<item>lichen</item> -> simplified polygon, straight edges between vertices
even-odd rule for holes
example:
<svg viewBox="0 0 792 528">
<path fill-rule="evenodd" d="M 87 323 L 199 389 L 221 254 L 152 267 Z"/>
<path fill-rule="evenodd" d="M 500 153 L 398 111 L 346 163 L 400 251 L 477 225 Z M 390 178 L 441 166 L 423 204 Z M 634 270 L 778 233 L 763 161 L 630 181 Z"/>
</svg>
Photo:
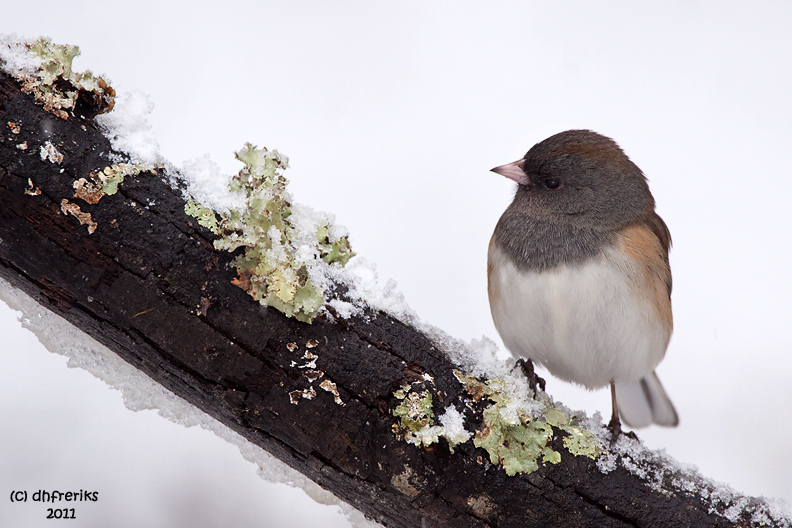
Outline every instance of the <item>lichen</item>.
<svg viewBox="0 0 792 528">
<path fill-rule="evenodd" d="M 288 166 L 288 159 L 276 151 L 255 147 L 248 143 L 235 155 L 245 166 L 232 178 L 231 191 L 245 193 L 246 208 L 217 215 L 205 206 L 191 201 L 186 204 L 185 211 L 218 236 L 214 243 L 216 249 L 232 252 L 240 248 L 245 250 L 233 261 L 239 276 L 234 283 L 263 305 L 274 307 L 288 316 L 310 323 L 324 304 L 324 288 L 311 280 L 309 270 L 321 259 L 328 264 L 343 266 L 353 256 L 347 236 L 333 236 L 329 222 L 322 223 L 308 241 L 291 221 L 292 207 L 286 188 L 287 182 L 282 173 Z"/>
<path fill-rule="evenodd" d="M 54 164 L 59 164 L 64 160 L 64 155 L 48 140 L 41 146 L 40 151 L 40 157 L 42 161 L 49 161 Z"/>
<path fill-rule="evenodd" d="M 432 407 L 432 396 L 430 390 L 425 390 L 422 392 L 412 391 L 410 385 L 406 385 L 394 392 L 394 396 L 402 402 L 394 409 L 393 414 L 395 417 L 399 418 L 401 427 L 405 430 L 407 434 L 413 434 L 427 426 L 433 425 L 434 421 L 434 413 Z"/>
<path fill-rule="evenodd" d="M 402 402 L 393 410 L 392 414 L 399 419 L 399 430 L 402 434 L 405 441 L 414 445 L 426 447 L 438 442 L 443 432 L 443 428 L 434 424 L 434 413 L 432 407 L 432 396 L 429 390 L 420 391 L 411 390 L 411 385 L 406 385 L 396 391 L 393 395 Z"/>
<path fill-rule="evenodd" d="M 123 183 L 125 176 L 129 176 L 139 174 L 144 168 L 136 164 L 130 163 L 117 163 L 105 167 L 100 171 L 96 171 L 90 175 L 96 181 L 101 183 L 103 192 L 108 195 L 112 195 L 116 193 L 120 184 Z"/>
<path fill-rule="evenodd" d="M 393 476 L 391 480 L 391 485 L 404 495 L 414 498 L 420 495 L 421 491 L 426 485 L 426 481 L 413 471 L 411 467 L 405 465 L 402 472 Z"/>
<path fill-rule="evenodd" d="M 308 389 L 289 391 L 290 403 L 298 406 L 299 401 L 301 398 L 310 400 L 316 397 L 316 392 L 312 385 Z"/>
<path fill-rule="evenodd" d="M 97 204 L 105 194 L 103 191 L 101 186 L 84 178 L 80 178 L 73 183 L 73 187 L 75 191 L 74 197 L 79 198 L 90 204 Z"/>
<path fill-rule="evenodd" d="M 310 383 L 312 383 L 324 376 L 324 372 L 320 370 L 314 369 L 309 369 L 304 372 L 303 375 Z"/>
<path fill-rule="evenodd" d="M 98 226 L 96 222 L 91 219 L 91 213 L 83 212 L 77 204 L 71 203 L 66 199 L 61 200 L 61 210 L 64 215 L 70 214 L 77 218 L 81 225 L 87 225 L 88 233 L 93 234 Z"/>
<path fill-rule="evenodd" d="M 64 119 L 68 118 L 69 112 L 73 111 L 80 97 L 93 102 L 94 114 L 110 112 L 114 104 L 115 93 L 102 77 L 94 76 L 91 71 L 75 72 L 72 68 L 72 60 L 80 54 L 79 46 L 53 44 L 50 38 L 42 38 L 25 44 L 29 52 L 38 59 L 39 67 L 31 71 L 19 70 L 11 72 L 20 82 L 22 91 L 33 95 L 38 103 L 44 106 L 46 110 Z"/>
<path fill-rule="evenodd" d="M 318 384 L 319 388 L 332 394 L 336 404 L 342 406 L 346 406 L 346 404 L 342 399 L 336 383 L 326 377 L 325 372 L 317 369 L 317 363 L 319 355 L 309 350 L 318 347 L 318 343 L 315 339 L 310 339 L 305 343 L 306 350 L 301 358 L 305 363 L 301 364 L 296 361 L 292 360 L 289 366 L 304 369 L 303 376 L 309 383 L 309 389 L 292 391 L 288 393 L 292 404 L 298 404 L 300 397 L 307 399 L 313 399 L 317 394 L 313 384 L 319 379 L 324 378 L 322 382 Z M 286 344 L 287 349 L 291 352 L 298 350 L 298 346 L 296 342 L 291 342 Z"/>
<path fill-rule="evenodd" d="M 401 436 L 406 442 L 419 446 L 427 447 L 438 442 L 441 437 L 447 440 L 452 454 L 455 446 L 468 440 L 470 435 L 460 434 L 458 428 L 435 424 L 435 415 L 433 409 L 433 397 L 430 390 L 413 389 L 412 385 L 405 385 L 393 393 L 395 398 L 400 402 L 392 412 L 393 416 L 399 419 L 398 424 L 394 424 L 394 432 Z"/>
<path fill-rule="evenodd" d="M 210 209 L 201 205 L 198 203 L 191 200 L 188 200 L 185 206 L 185 213 L 197 219 L 198 223 L 208 229 L 215 234 L 219 234 L 219 226 L 214 212 Z"/>
<path fill-rule="evenodd" d="M 585 429 L 569 425 L 563 428 L 570 436 L 564 437 L 563 444 L 574 456 L 586 456 L 594 460 L 603 452 L 601 444 L 591 432 Z"/>
<path fill-rule="evenodd" d="M 32 179 L 28 178 L 28 188 L 25 190 L 25 194 L 28 195 L 33 196 L 37 196 L 41 194 L 41 190 L 33 184 Z"/>
<path fill-rule="evenodd" d="M 467 504 L 476 516 L 487 519 L 491 517 L 495 509 L 495 504 L 491 498 L 483 493 L 477 496 L 468 498 Z"/>
<path fill-rule="evenodd" d="M 474 442 L 475 446 L 485 449 L 489 454 L 491 463 L 502 465 L 508 475 L 535 472 L 539 467 L 540 456 L 542 462 L 556 464 L 561 461 L 561 454 L 547 445 L 554 436 L 554 427 L 566 433 L 563 440 L 564 447 L 574 456 L 587 456 L 594 459 L 603 452 L 599 440 L 589 431 L 574 424 L 573 420 L 563 412 L 553 407 L 547 406 L 543 416 L 533 416 L 529 413 L 517 411 L 516 416 L 505 412 L 512 398 L 502 389 L 503 381 L 498 379 L 482 382 L 472 376 L 465 375 L 455 369 L 454 374 L 476 403 L 486 398 L 491 404 L 483 410 L 484 429 L 477 432 Z"/>
<path fill-rule="evenodd" d="M 545 414 L 547 423 L 567 433 L 563 440 L 564 447 L 572 454 L 576 456 L 586 456 L 592 459 L 596 459 L 603 451 L 600 441 L 596 438 L 592 432 L 587 429 L 575 425 L 572 419 L 563 412 L 554 408 L 549 408 Z"/>
<path fill-rule="evenodd" d="M 329 226 L 325 224 L 319 227 L 317 234 L 317 238 L 320 249 L 320 255 L 326 263 L 338 263 L 344 266 L 355 253 L 351 251 L 351 247 L 346 236 L 338 237 L 331 237 Z"/>
<path fill-rule="evenodd" d="M 328 379 L 326 379 L 320 383 L 319 387 L 333 395 L 335 403 L 338 405 L 344 406 L 346 405 L 341 398 L 335 382 Z"/>
<path fill-rule="evenodd" d="M 66 79 L 70 79 L 72 75 L 72 60 L 81 54 L 78 46 L 53 44 L 49 38 L 41 38 L 28 44 L 29 50 L 41 58 L 41 69 L 39 75 L 42 81 L 47 84 L 52 84 L 59 77 Z"/>
<path fill-rule="evenodd" d="M 292 367 L 296 366 L 303 369 L 316 369 L 317 367 L 316 363 L 319 357 L 319 356 L 313 353 L 308 350 L 307 349 L 301 359 L 308 360 L 308 362 L 302 365 L 298 365 L 296 361 L 292 361 L 291 364 Z"/>
<path fill-rule="evenodd" d="M 135 175 L 145 170 L 150 170 L 136 164 L 130 163 L 116 163 L 105 167 L 101 170 L 94 171 L 90 175 L 90 180 L 86 178 L 81 178 L 75 181 L 73 185 L 75 192 L 74 197 L 79 198 L 90 204 L 95 204 L 99 202 L 103 196 L 116 194 L 119 186 L 124 180 L 125 176 Z"/>
<path fill-rule="evenodd" d="M 491 463 L 502 465 L 506 473 L 511 476 L 520 473 L 531 473 L 537 470 L 540 456 L 543 462 L 557 464 L 561 459 L 558 452 L 547 446 L 553 435 L 552 427 L 548 423 L 520 416 L 518 421 L 505 419 L 501 412 L 509 402 L 509 398 L 496 391 L 488 393 L 488 397 L 494 403 L 483 411 L 483 419 L 486 426 L 484 430 L 477 432 L 474 442 L 475 446 L 485 449 L 489 454 Z"/>
</svg>

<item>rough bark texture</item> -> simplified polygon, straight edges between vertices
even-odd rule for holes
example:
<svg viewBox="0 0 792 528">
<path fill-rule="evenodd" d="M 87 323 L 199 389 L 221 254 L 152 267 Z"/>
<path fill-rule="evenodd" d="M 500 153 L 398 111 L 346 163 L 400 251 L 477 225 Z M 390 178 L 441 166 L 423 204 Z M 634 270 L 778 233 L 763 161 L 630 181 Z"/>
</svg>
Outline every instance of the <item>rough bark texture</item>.
<svg viewBox="0 0 792 528">
<path fill-rule="evenodd" d="M 708 511 L 701 497 L 683 492 L 659 493 L 621 467 L 604 475 L 590 458 L 570 456 L 557 435 L 552 446 L 564 456 L 559 465 L 546 465 L 531 475 L 508 477 L 500 467 L 489 464 L 487 453 L 467 442 L 451 454 L 445 441 L 426 449 L 410 445 L 393 433 L 394 390 L 428 372 L 444 401 L 436 410 L 463 397 L 463 388 L 452 374 L 453 364 L 420 332 L 381 313 L 339 322 L 323 317 L 308 325 L 263 308 L 232 283 L 231 255 L 213 250 L 212 235 L 184 213 L 184 201 L 159 172 L 127 177 L 116 194 L 105 196 L 94 205 L 75 197 L 74 181 L 108 165 L 112 149 L 93 121 L 72 115 L 66 121 L 42 109 L 9 78 L 0 72 L 0 275 L 116 352 L 129 363 L 387 527 L 510 527 L 749 526 L 749 522 L 734 523 Z M 97 226 L 92 235 L 76 216 L 62 212 L 63 199 L 77 205 Z M 306 376 L 306 350 L 318 356 L 316 367 L 324 376 L 313 382 Z M 59 163 L 42 158 L 40 148 L 48 140 L 65 156 Z M 341 403 L 318 385 L 326 379 L 336 383 Z M 314 399 L 298 398 L 294 405 L 290 392 L 315 389 Z"/>
</svg>

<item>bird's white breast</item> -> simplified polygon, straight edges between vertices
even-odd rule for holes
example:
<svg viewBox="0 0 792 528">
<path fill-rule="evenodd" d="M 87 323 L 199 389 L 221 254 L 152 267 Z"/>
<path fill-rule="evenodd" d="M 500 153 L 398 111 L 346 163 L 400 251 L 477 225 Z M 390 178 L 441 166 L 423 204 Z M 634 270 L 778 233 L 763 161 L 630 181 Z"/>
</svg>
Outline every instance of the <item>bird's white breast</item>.
<svg viewBox="0 0 792 528">
<path fill-rule="evenodd" d="M 581 264 L 565 265 L 540 272 L 519 270 L 510 258 L 493 242 L 489 249 L 489 296 L 494 323 L 506 346 L 517 357 L 528 358 L 544 366 L 555 376 L 593 389 L 608 385 L 613 380 L 619 382 L 635 381 L 651 373 L 664 356 L 671 330 L 659 317 L 649 298 L 641 293 L 642 271 L 639 264 L 614 247 L 608 248 L 600 255 Z"/>
</svg>

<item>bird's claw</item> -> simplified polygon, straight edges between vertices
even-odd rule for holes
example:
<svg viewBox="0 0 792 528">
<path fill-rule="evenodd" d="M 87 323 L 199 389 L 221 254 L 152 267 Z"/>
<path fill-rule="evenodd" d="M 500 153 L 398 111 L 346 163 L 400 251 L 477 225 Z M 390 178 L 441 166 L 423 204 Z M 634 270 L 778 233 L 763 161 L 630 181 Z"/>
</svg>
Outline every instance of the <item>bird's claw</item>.
<svg viewBox="0 0 792 528">
<path fill-rule="evenodd" d="M 613 416 L 607 426 L 607 429 L 611 432 L 610 446 L 613 447 L 616 443 L 621 435 L 626 436 L 635 440 L 639 440 L 637 436 L 634 431 L 623 431 L 621 427 L 621 422 L 617 416 Z"/>
<path fill-rule="evenodd" d="M 537 387 L 544 392 L 545 390 L 546 384 L 545 380 L 537 375 L 534 369 L 533 362 L 529 359 L 519 358 L 516 363 L 516 366 L 519 366 L 526 377 L 531 388 L 536 395 L 537 391 Z"/>
</svg>

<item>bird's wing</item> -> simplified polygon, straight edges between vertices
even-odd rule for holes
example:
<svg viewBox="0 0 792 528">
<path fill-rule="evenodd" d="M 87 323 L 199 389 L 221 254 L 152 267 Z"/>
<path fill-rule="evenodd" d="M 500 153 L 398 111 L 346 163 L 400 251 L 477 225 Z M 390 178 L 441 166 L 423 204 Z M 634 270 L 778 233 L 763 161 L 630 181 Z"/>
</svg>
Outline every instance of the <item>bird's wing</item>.
<svg viewBox="0 0 792 528">
<path fill-rule="evenodd" d="M 663 257 L 667 266 L 667 274 L 664 278 L 667 287 L 669 298 L 672 290 L 672 278 L 669 264 L 669 251 L 672 244 L 671 236 L 668 227 L 659 215 L 654 211 L 645 219 L 645 224 L 660 241 L 663 251 Z"/>
</svg>

